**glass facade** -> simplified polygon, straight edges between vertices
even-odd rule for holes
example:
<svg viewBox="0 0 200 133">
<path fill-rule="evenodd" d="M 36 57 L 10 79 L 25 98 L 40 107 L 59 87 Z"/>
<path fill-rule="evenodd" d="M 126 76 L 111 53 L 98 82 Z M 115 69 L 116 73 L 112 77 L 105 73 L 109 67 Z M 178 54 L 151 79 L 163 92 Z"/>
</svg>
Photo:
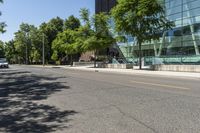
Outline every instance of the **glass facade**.
<svg viewBox="0 0 200 133">
<path fill-rule="evenodd" d="M 116 0 L 95 0 L 95 13 L 104 12 L 109 12 L 112 7 L 116 5 Z"/>
<path fill-rule="evenodd" d="M 200 64 L 200 0 L 163 0 L 163 5 L 165 6 L 167 18 L 175 23 L 175 27 L 171 30 L 164 32 L 161 36 L 159 41 L 151 41 L 151 43 L 147 42 L 142 45 L 142 54 L 145 60 L 146 65 L 147 64 L 152 64 L 154 59 L 157 58 L 157 61 L 158 59 L 160 63 L 168 64 L 166 63 L 181 64 Z M 127 36 L 128 42 L 126 43 L 118 43 L 119 47 L 121 50 L 124 56 L 128 61 L 132 61 L 137 62 L 138 52 L 138 47 L 136 43 L 135 45 L 134 38 Z"/>
</svg>

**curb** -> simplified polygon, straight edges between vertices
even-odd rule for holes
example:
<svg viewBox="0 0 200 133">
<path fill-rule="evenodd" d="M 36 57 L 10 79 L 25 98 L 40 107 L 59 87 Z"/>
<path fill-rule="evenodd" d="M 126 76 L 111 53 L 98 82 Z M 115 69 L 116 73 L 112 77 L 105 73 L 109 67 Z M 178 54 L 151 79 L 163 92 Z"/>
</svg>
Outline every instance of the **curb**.
<svg viewBox="0 0 200 133">
<path fill-rule="evenodd" d="M 61 68 L 71 70 L 85 71 L 89 72 L 93 72 L 108 73 L 122 74 L 129 75 L 138 75 L 149 76 L 153 77 L 155 74 L 155 76 L 168 77 L 184 78 L 189 78 L 197 80 L 200 80 L 200 73 L 181 72 L 165 71 L 155 71 L 143 70 L 127 69 L 115 69 L 95 68 L 79 67 L 62 66 L 49 66 L 33 65 L 28 65 L 32 67 L 49 68 Z"/>
</svg>

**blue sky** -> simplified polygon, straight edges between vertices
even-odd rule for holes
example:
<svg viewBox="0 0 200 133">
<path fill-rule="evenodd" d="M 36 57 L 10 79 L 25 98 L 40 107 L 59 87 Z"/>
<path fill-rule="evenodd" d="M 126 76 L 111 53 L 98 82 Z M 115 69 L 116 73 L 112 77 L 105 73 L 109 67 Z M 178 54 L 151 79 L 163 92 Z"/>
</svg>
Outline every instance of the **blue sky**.
<svg viewBox="0 0 200 133">
<path fill-rule="evenodd" d="M 90 10 L 91 14 L 93 14 L 95 9 L 95 0 L 4 0 L 4 3 L 0 5 L 0 11 L 2 12 L 2 16 L 0 16 L 0 22 L 5 21 L 8 26 L 6 28 L 7 32 L 1 35 L 0 36 L 0 40 L 4 41 L 8 41 L 12 39 L 14 36 L 13 32 L 14 33 L 19 29 L 19 25 L 23 22 L 31 24 L 35 24 L 33 25 L 38 26 L 43 22 L 47 22 L 52 18 L 58 16 L 64 19 L 66 19 L 68 16 L 73 15 L 77 17 L 79 17 L 79 9 L 82 8 L 87 8 Z"/>
</svg>

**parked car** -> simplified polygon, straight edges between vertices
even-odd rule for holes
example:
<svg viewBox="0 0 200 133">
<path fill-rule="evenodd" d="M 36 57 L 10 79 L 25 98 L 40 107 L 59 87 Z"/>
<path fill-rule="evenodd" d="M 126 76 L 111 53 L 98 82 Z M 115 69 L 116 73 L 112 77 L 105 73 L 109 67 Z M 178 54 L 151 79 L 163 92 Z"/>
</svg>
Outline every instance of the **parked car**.
<svg viewBox="0 0 200 133">
<path fill-rule="evenodd" d="M 9 68 L 9 65 L 7 61 L 5 60 L 7 59 L 0 59 L 0 68 Z"/>
</svg>

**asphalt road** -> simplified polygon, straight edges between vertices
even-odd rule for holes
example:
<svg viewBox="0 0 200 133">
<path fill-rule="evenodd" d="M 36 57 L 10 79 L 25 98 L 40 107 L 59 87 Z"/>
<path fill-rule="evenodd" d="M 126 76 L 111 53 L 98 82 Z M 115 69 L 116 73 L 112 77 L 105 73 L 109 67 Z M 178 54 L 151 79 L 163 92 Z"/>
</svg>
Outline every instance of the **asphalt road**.
<svg viewBox="0 0 200 133">
<path fill-rule="evenodd" d="M 91 72 L 68 70 L 61 68 L 45 68 L 26 66 L 11 66 L 11 69 L 0 69 L 0 132 L 19 133 L 44 133 L 48 132 L 63 133 L 200 133 L 200 83 L 199 79 L 191 79 L 164 77 L 145 75 L 124 75 L 107 73 Z"/>
</svg>

